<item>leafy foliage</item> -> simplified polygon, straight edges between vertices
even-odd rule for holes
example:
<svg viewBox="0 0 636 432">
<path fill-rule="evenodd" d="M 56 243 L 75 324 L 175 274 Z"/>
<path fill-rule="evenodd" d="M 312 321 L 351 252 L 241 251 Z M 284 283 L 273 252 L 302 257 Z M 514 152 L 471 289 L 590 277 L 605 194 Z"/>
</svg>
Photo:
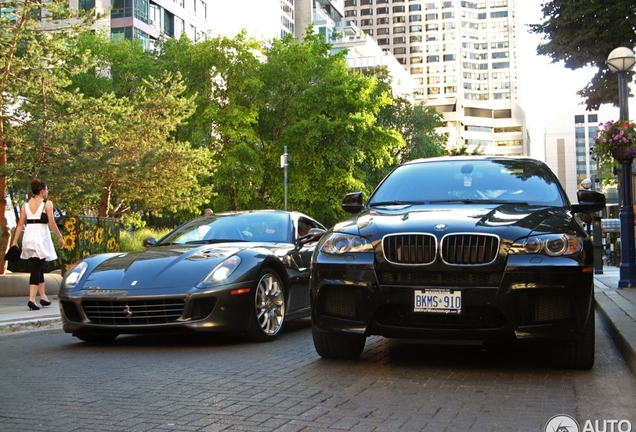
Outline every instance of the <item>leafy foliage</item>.
<svg viewBox="0 0 636 432">
<path fill-rule="evenodd" d="M 543 23 L 530 25 L 530 32 L 543 35 L 547 41 L 537 47 L 537 54 L 549 56 L 553 62 L 563 61 L 566 67 L 573 70 L 588 66 L 597 67 L 598 71 L 587 86 L 577 93 L 585 99 L 588 109 L 594 110 L 604 103 L 612 103 L 618 106 L 618 89 L 615 76 L 608 68 L 605 62 L 612 49 L 623 46 L 632 48 L 636 45 L 636 3 L 632 0 L 616 0 L 609 2 L 602 0 L 553 0 L 542 3 Z"/>
</svg>

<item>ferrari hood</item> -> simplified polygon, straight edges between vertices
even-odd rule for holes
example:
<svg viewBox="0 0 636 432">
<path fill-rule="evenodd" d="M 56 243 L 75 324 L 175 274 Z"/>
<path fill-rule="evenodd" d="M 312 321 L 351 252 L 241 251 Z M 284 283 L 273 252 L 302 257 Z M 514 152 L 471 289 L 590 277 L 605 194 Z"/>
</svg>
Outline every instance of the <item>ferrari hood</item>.
<svg viewBox="0 0 636 432">
<path fill-rule="evenodd" d="M 124 253 L 107 258 L 96 266 L 88 276 L 84 285 L 84 289 L 124 289 L 131 290 L 151 287 L 176 286 L 192 287 L 204 278 L 211 270 L 228 257 L 242 251 L 247 246 L 227 245 L 220 244 L 192 247 L 180 245 L 154 247 L 142 252 Z"/>
</svg>

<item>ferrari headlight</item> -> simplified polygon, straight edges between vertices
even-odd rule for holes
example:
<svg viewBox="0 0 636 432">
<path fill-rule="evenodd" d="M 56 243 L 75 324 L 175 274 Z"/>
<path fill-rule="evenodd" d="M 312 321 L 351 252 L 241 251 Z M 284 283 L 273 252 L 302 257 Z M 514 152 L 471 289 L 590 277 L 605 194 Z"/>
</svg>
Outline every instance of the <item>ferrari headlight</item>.
<svg viewBox="0 0 636 432">
<path fill-rule="evenodd" d="M 229 257 L 219 264 L 202 280 L 200 284 L 209 284 L 219 282 L 224 280 L 228 278 L 238 267 L 241 262 L 241 258 L 234 255 Z"/>
<path fill-rule="evenodd" d="M 363 237 L 340 233 L 331 233 L 321 246 L 320 251 L 324 253 L 331 254 L 359 253 L 364 252 L 372 252 L 372 246 L 370 242 Z"/>
<path fill-rule="evenodd" d="M 67 288 L 74 288 L 87 270 L 88 266 L 83 260 L 72 267 L 66 274 L 64 280 L 64 286 Z"/>
<path fill-rule="evenodd" d="M 540 254 L 545 254 L 549 256 L 565 256 L 577 254 L 583 250 L 583 238 L 569 234 L 550 234 L 548 235 L 542 235 L 528 238 L 513 245 L 513 251 L 517 251 L 517 253 Z"/>
</svg>

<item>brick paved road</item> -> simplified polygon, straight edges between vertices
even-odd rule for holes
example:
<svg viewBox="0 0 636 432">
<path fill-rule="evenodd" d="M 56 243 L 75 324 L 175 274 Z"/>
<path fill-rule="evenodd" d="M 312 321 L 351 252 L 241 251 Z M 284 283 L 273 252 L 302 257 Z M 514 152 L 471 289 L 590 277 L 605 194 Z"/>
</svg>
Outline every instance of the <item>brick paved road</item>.
<svg viewBox="0 0 636 432">
<path fill-rule="evenodd" d="M 306 431 L 543 431 L 546 421 L 555 414 L 567 413 L 581 422 L 592 420 L 629 419 L 636 431 L 636 384 L 597 319 L 597 364 L 592 371 L 553 370 L 537 353 L 536 347 L 521 347 L 512 351 L 471 347 L 413 345 L 377 338 L 370 340 L 360 362 L 321 360 L 314 351 L 308 323 L 294 325 L 274 343 L 258 344 L 217 337 L 133 336 L 121 337 L 111 346 L 86 345 L 58 330 L 52 330 L 0 336 L 0 431 Z"/>
</svg>

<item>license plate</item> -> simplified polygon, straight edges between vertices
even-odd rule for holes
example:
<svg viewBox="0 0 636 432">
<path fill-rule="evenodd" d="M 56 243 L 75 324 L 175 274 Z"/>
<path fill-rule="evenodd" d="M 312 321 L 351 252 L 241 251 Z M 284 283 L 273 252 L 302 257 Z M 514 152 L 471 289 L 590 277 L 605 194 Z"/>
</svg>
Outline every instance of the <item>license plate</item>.
<svg viewBox="0 0 636 432">
<path fill-rule="evenodd" d="M 461 290 L 453 289 L 428 289 L 424 290 L 414 290 L 414 312 L 452 314 L 462 314 L 462 299 Z"/>
</svg>

